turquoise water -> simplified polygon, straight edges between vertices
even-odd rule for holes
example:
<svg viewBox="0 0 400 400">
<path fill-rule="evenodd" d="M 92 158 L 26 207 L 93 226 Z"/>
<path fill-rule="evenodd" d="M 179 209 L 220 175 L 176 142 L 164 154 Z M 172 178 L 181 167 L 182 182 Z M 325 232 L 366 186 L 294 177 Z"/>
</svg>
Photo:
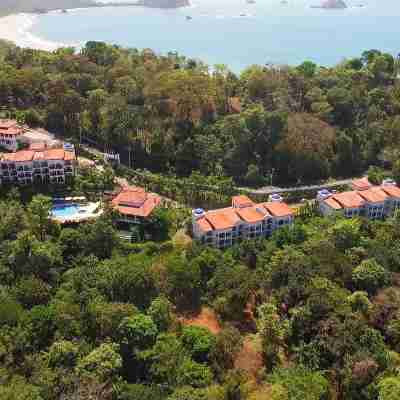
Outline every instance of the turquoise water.
<svg viewBox="0 0 400 400">
<path fill-rule="evenodd" d="M 132 7 L 73 10 L 67 14 L 53 13 L 41 16 L 34 28 L 34 33 L 44 38 L 58 42 L 80 45 L 89 40 L 102 40 L 128 47 L 151 48 L 160 53 L 175 51 L 183 55 L 202 59 L 210 65 L 225 64 L 237 72 L 252 64 L 297 64 L 307 59 L 327 66 L 335 64 L 346 58 L 360 55 L 362 51 L 373 48 L 377 48 L 397 55 L 400 51 L 400 0 L 346 0 L 350 8 L 343 10 L 331 10 L 311 9 L 310 5 L 318 4 L 321 0 L 288 0 L 288 4 L 283 4 L 278 0 L 257 0 L 255 5 L 247 4 L 245 0 L 194 0 L 193 5 L 188 8 L 173 10 L 163 10 Z M 361 3 L 365 7 L 356 7 Z M 187 20 L 188 15 L 194 19 Z"/>
<path fill-rule="evenodd" d="M 79 207 L 77 204 L 70 203 L 66 204 L 54 205 L 51 212 L 54 217 L 65 218 L 70 218 L 76 216 L 79 212 Z"/>
</svg>

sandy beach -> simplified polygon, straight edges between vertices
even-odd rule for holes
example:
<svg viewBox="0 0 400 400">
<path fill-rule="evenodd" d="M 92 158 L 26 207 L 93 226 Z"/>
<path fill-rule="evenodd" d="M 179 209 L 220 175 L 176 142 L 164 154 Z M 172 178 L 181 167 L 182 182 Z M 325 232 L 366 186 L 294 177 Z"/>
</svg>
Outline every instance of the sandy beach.
<svg viewBox="0 0 400 400">
<path fill-rule="evenodd" d="M 32 28 L 36 22 L 38 17 L 37 15 L 29 14 L 23 14 L 21 13 L 0 18 L 0 39 L 4 39 L 13 42 L 19 46 L 24 47 L 52 51 L 60 47 L 66 46 L 65 44 L 52 42 L 36 36 L 31 33 Z"/>
</svg>

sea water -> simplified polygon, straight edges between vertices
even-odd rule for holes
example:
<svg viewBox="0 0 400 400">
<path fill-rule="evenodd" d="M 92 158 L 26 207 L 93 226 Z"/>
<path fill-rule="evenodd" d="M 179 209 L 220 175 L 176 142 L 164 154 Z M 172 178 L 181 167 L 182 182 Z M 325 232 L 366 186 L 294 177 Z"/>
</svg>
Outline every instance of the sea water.
<svg viewBox="0 0 400 400">
<path fill-rule="evenodd" d="M 39 17 L 33 29 L 34 34 L 51 41 L 81 45 L 90 40 L 99 40 L 127 47 L 150 48 L 161 54 L 173 51 L 191 58 L 198 58 L 211 65 L 224 63 L 235 72 L 240 72 L 251 64 L 283 64 L 296 65 L 308 59 L 322 65 L 329 66 L 339 63 L 345 58 L 360 56 L 363 51 L 374 48 L 389 52 L 396 56 L 400 51 L 400 0 L 346 0 L 349 8 L 341 10 L 331 10 L 315 9 L 310 6 L 319 4 L 321 0 L 287 0 L 286 4 L 280 0 L 256 0 L 256 4 L 249 4 L 244 0 L 192 0 L 192 7 L 169 10 L 152 9 L 140 7 L 118 7 L 72 10 L 65 14 L 55 12 Z"/>
</svg>

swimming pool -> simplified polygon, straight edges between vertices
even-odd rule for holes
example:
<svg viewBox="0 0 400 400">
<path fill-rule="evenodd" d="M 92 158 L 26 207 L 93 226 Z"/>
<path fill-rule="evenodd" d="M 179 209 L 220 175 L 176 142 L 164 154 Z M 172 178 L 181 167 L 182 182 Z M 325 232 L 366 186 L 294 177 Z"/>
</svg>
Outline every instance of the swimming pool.
<svg viewBox="0 0 400 400">
<path fill-rule="evenodd" d="M 78 214 L 79 214 L 80 209 L 79 205 L 78 205 L 74 203 L 66 203 L 62 204 L 58 204 L 54 205 L 51 212 L 53 217 L 60 218 L 65 218 L 74 217 Z"/>
</svg>

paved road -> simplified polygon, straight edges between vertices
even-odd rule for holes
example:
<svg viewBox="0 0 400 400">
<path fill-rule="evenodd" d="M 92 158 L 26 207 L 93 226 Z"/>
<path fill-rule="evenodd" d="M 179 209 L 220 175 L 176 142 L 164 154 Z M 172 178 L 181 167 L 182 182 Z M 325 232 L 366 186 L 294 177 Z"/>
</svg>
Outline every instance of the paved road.
<svg viewBox="0 0 400 400">
<path fill-rule="evenodd" d="M 300 191 L 316 191 L 324 189 L 334 188 L 339 186 L 348 185 L 356 178 L 350 178 L 348 179 L 338 180 L 328 183 L 313 185 L 296 186 L 283 188 L 281 187 L 269 186 L 256 189 L 247 187 L 238 187 L 234 188 L 238 191 L 244 192 L 250 195 L 267 195 L 274 194 L 295 192 Z M 81 146 L 87 151 L 98 156 L 103 156 L 105 154 L 91 147 L 85 146 Z M 213 189 L 217 190 L 219 188 L 214 188 L 210 187 L 211 191 Z"/>
<path fill-rule="evenodd" d="M 254 189 L 246 187 L 240 187 L 236 189 L 246 192 L 250 194 L 259 195 L 266 195 L 278 193 L 284 193 L 302 191 L 316 191 L 318 190 L 332 188 L 345 185 L 351 184 L 354 178 L 350 178 L 352 179 L 347 179 L 339 180 L 329 183 L 314 185 L 298 186 L 285 188 L 277 187 L 265 187 L 257 189 Z"/>
</svg>

